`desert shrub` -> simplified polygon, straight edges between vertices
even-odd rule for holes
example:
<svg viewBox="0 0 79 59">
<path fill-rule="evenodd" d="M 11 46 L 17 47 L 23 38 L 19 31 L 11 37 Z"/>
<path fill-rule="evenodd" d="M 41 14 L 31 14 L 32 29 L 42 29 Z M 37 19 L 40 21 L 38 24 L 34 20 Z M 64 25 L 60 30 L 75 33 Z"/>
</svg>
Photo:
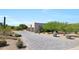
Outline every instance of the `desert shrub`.
<svg viewBox="0 0 79 59">
<path fill-rule="evenodd" d="M 53 36 L 56 37 L 57 37 L 57 32 L 53 32 Z"/>
<path fill-rule="evenodd" d="M 10 27 L 8 26 L 6 26 L 5 30 L 3 26 L 0 26 L 0 35 L 10 35 L 11 33 L 12 32 Z"/>
<path fill-rule="evenodd" d="M 71 36 L 67 35 L 66 36 L 67 39 L 71 39 Z"/>
<path fill-rule="evenodd" d="M 20 24 L 19 27 L 23 29 L 27 29 L 28 28 L 27 25 L 23 24 Z"/>
<path fill-rule="evenodd" d="M 21 25 L 15 27 L 15 30 L 24 30 L 28 28 L 27 25 L 23 24 L 19 24 Z"/>
<path fill-rule="evenodd" d="M 72 35 L 66 35 L 66 38 L 69 39 L 74 39 L 74 36 Z"/>
<path fill-rule="evenodd" d="M 0 47 L 6 46 L 7 45 L 7 41 L 3 39 L 0 39 Z"/>
<path fill-rule="evenodd" d="M 21 37 L 21 35 L 19 34 L 15 34 L 15 37 Z"/>
<path fill-rule="evenodd" d="M 23 41 L 22 43 L 21 39 L 17 39 L 19 40 L 17 41 L 16 45 L 19 49 L 22 48 L 23 48 Z"/>
</svg>

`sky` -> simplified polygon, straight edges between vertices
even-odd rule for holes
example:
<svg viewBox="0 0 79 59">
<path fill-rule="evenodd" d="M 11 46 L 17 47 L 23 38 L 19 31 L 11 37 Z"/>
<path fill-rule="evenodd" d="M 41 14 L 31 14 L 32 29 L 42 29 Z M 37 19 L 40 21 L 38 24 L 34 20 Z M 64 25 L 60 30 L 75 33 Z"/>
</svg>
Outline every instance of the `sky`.
<svg viewBox="0 0 79 59">
<path fill-rule="evenodd" d="M 6 16 L 6 20 L 8 25 L 15 25 L 24 24 L 28 25 L 33 23 L 34 22 L 44 23 L 52 21 L 66 22 L 71 23 L 78 23 L 79 21 L 79 9 L 0 9 L 0 22 L 3 22 L 3 17 Z"/>
</svg>

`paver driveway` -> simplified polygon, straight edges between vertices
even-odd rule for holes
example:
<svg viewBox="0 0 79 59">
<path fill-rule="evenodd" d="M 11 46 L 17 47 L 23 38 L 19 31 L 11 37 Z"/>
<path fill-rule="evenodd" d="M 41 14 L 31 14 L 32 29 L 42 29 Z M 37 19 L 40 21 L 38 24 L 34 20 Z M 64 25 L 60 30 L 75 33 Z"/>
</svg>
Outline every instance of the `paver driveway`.
<svg viewBox="0 0 79 59">
<path fill-rule="evenodd" d="M 74 40 L 70 40 L 65 38 L 56 37 L 43 35 L 37 34 L 32 32 L 26 31 L 16 31 L 16 33 L 18 33 L 22 35 L 22 39 L 27 46 L 30 50 L 57 50 L 70 49 L 75 47 L 79 45 L 79 39 L 78 38 Z"/>
</svg>

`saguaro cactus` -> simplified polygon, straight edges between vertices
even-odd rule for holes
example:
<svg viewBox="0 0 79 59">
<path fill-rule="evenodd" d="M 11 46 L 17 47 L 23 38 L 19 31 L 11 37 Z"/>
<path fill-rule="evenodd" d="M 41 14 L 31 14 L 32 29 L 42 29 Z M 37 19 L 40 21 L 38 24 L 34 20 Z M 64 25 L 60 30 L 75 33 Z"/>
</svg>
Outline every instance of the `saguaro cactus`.
<svg viewBox="0 0 79 59">
<path fill-rule="evenodd" d="M 5 35 L 5 31 L 6 25 L 6 17 L 4 15 L 4 20 L 3 24 L 4 30 L 3 34 Z"/>
<path fill-rule="evenodd" d="M 4 22 L 3 26 L 4 24 L 4 30 L 6 26 L 6 17 L 4 15 Z"/>
</svg>

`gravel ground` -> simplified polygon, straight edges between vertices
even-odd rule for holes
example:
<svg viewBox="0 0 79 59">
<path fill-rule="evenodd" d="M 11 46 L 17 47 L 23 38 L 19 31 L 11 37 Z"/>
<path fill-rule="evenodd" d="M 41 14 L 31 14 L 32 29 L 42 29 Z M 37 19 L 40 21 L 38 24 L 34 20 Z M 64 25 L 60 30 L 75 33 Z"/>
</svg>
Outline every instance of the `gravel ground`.
<svg viewBox="0 0 79 59">
<path fill-rule="evenodd" d="M 30 50 L 67 50 L 73 48 L 77 46 L 79 46 L 79 38 L 75 38 L 74 40 L 67 39 L 63 36 L 59 37 L 54 37 L 51 35 L 39 34 L 27 31 L 16 31 L 16 33 L 18 33 L 22 35 L 22 39 L 25 45 L 27 45 L 27 46 L 26 50 L 28 48 Z"/>
<path fill-rule="evenodd" d="M 6 39 L 8 46 L 0 47 L 0 50 L 25 50 L 25 48 L 19 49 L 16 47 L 16 44 L 17 40 L 10 39 Z M 27 48 L 26 47 L 26 49 L 27 49 Z"/>
<path fill-rule="evenodd" d="M 8 46 L 2 47 L 0 47 L 0 50 L 18 50 L 18 49 L 15 44 L 16 44 L 16 40 L 6 39 L 7 41 Z"/>
</svg>

